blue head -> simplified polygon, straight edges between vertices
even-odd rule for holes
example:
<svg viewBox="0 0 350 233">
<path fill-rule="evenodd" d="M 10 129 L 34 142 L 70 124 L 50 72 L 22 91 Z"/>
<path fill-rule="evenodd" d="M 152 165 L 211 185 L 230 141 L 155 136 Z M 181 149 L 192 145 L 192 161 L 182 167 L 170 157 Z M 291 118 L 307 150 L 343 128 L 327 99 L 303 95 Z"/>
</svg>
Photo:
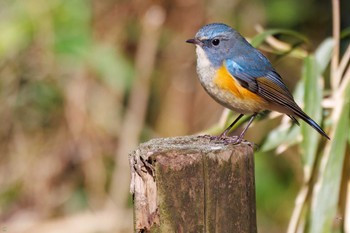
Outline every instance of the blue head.
<svg viewBox="0 0 350 233">
<path fill-rule="evenodd" d="M 195 44 L 203 49 L 208 59 L 210 60 L 211 64 L 217 67 L 221 66 L 224 60 L 233 58 L 236 56 L 249 56 L 250 53 L 255 53 L 256 51 L 237 31 L 225 24 L 219 23 L 212 23 L 204 26 L 199 30 L 195 36 L 195 38 L 187 40 L 186 42 Z"/>
</svg>

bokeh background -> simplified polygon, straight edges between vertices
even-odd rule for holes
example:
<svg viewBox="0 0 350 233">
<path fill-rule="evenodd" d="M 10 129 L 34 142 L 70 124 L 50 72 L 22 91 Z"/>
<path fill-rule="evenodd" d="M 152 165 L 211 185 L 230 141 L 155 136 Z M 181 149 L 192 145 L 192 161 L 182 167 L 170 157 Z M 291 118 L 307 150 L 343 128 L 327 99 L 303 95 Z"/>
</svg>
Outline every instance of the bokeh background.
<svg viewBox="0 0 350 233">
<path fill-rule="evenodd" d="M 279 28 L 292 30 L 308 37 L 308 43 L 294 43 L 304 51 L 312 52 L 327 38 L 332 36 L 332 2 L 327 0 L 221 0 L 211 1 L 189 0 L 158 1 L 130 0 L 0 0 L 0 220 L 0 232 L 132 232 L 132 200 L 129 191 L 129 174 L 128 153 L 137 147 L 139 143 L 155 137 L 166 137 L 193 134 L 215 128 L 219 131 L 224 127 L 226 112 L 204 92 L 197 79 L 194 47 L 185 43 L 186 39 L 192 38 L 199 28 L 208 22 L 223 22 L 232 26 L 250 39 L 267 29 Z M 299 147 L 295 145 L 286 150 L 267 150 L 256 153 L 256 175 L 258 226 L 259 232 L 285 232 L 291 218 L 297 194 L 303 182 L 303 166 Z M 263 52 L 268 56 L 290 89 L 294 90 L 302 74 L 304 60 L 294 56 L 282 56 L 267 50 Z M 261 145 L 271 130 L 280 124 L 281 118 L 278 114 L 256 121 L 247 134 L 247 139 Z M 340 1 L 342 30 L 350 26 L 350 1 Z M 293 43 L 293 36 L 281 36 L 276 39 Z M 345 42 L 341 47 L 341 51 L 345 50 Z"/>
</svg>

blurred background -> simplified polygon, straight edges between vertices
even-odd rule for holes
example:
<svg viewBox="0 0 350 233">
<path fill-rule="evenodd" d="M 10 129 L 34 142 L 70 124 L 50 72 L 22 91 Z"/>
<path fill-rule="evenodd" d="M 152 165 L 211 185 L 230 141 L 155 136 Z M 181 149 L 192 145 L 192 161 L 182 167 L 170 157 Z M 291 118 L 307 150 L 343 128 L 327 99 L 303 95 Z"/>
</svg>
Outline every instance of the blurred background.
<svg viewBox="0 0 350 233">
<path fill-rule="evenodd" d="M 276 35 L 275 39 L 286 41 L 304 53 L 312 53 L 327 38 L 332 36 L 332 2 L 328 0 L 248 0 L 218 0 L 214 1 L 184 0 L 162 1 L 128 0 L 0 0 L 0 221 L 0 232 L 132 232 L 132 199 L 129 193 L 129 169 L 128 154 L 140 143 L 155 137 L 166 137 L 193 134 L 210 129 L 219 132 L 224 128 L 225 117 L 232 117 L 205 93 L 197 80 L 194 46 L 185 43 L 186 39 L 192 38 L 200 27 L 209 22 L 223 22 L 232 26 L 250 40 L 266 29 L 286 29 L 294 31 L 306 37 L 308 42 L 299 43 L 293 36 Z M 276 150 L 277 145 L 255 153 L 258 225 L 259 232 L 282 232 L 286 231 L 293 212 L 296 197 L 304 181 L 304 172 L 300 148 L 296 144 Z M 267 49 L 263 52 L 268 56 L 291 90 L 295 90 L 303 72 L 304 59 L 297 56 L 282 56 Z M 287 120 L 278 115 L 273 115 L 255 122 L 245 138 L 262 146 L 271 131 Z M 345 30 L 350 24 L 350 1 L 340 1 L 341 27 Z M 346 47 L 344 42 L 339 51 L 344 51 Z"/>
</svg>

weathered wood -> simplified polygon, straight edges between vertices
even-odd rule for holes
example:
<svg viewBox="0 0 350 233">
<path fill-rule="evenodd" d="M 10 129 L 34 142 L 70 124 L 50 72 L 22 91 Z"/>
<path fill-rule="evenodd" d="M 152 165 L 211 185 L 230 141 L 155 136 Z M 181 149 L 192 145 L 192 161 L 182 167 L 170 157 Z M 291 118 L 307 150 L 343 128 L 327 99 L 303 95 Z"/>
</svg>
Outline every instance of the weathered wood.
<svg viewBox="0 0 350 233">
<path fill-rule="evenodd" d="M 131 183 L 131 191 L 134 195 L 135 232 L 177 232 L 181 233 L 194 232 L 214 232 L 221 233 L 232 232 L 253 233 L 257 232 L 256 224 L 254 170 L 253 148 L 247 143 L 242 143 L 238 145 L 226 145 L 221 142 L 212 142 L 208 139 L 191 136 L 163 139 L 155 139 L 140 145 L 138 149 L 131 153 L 130 160 L 132 178 Z"/>
</svg>

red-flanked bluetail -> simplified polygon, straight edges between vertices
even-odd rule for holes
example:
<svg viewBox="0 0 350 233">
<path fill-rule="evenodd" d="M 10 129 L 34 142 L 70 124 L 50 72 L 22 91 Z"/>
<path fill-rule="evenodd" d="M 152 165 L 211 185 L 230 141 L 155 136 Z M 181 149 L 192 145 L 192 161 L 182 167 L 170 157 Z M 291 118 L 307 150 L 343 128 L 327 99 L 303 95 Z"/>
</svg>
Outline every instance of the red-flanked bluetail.
<svg viewBox="0 0 350 233">
<path fill-rule="evenodd" d="M 239 143 L 242 139 L 246 131 L 258 113 L 265 110 L 271 110 L 286 114 L 298 125 L 297 117 L 303 120 L 325 137 L 329 139 L 327 135 L 317 123 L 313 120 L 296 104 L 292 95 L 283 82 L 281 77 L 272 66 L 270 62 L 260 51 L 256 49 L 243 37 L 236 31 L 227 25 L 219 23 L 213 23 L 203 27 L 196 33 L 195 38 L 185 41 L 196 45 L 197 61 L 197 70 L 201 84 L 210 96 L 225 107 L 240 113 L 237 119 L 220 135 L 213 138 L 220 139 L 224 139 L 231 143 Z M 244 114 L 253 114 L 247 125 L 238 137 L 228 137 L 227 135 L 232 127 Z"/>
</svg>

